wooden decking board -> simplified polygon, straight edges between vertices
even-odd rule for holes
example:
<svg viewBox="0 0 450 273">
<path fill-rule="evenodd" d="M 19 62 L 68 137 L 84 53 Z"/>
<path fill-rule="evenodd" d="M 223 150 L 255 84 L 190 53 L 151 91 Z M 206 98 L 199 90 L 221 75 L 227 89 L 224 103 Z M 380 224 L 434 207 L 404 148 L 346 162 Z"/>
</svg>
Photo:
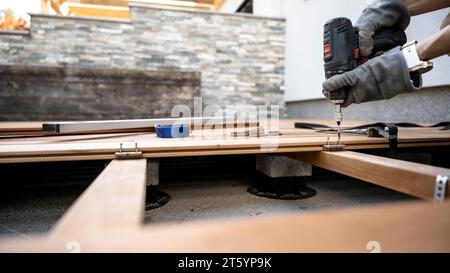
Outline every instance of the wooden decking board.
<svg viewBox="0 0 450 273">
<path fill-rule="evenodd" d="M 300 120 L 280 120 L 280 127 L 281 137 L 255 137 L 231 138 L 231 134 L 235 129 L 207 131 L 203 130 L 193 130 L 191 137 L 184 139 L 159 139 L 154 133 L 146 132 L 69 135 L 48 136 L 17 138 L 0 138 L 0 163 L 60 161 L 79 160 L 112 159 L 119 148 L 119 143 L 124 143 L 124 149 L 134 149 L 134 143 L 138 143 L 138 147 L 143 153 L 145 158 L 233 154 L 247 154 L 320 151 L 329 136 L 331 142 L 336 142 L 336 135 L 332 132 L 317 132 L 312 130 L 298 129 L 294 128 L 294 123 Z M 450 130 L 445 131 L 438 128 L 400 128 L 398 142 L 400 147 L 443 146 L 449 146 L 450 140 Z M 343 134 L 342 141 L 348 150 L 388 148 L 388 141 L 383 138 L 368 137 L 361 135 Z M 4 127 L 9 129 L 26 128 L 26 124 L 18 123 L 15 128 L 11 123 L 7 123 Z M 261 145 L 271 144 L 276 143 L 276 149 L 262 150 Z M 364 122 L 345 121 L 347 126 L 355 126 Z M 334 126 L 334 121 L 317 121 L 315 122 Z M 28 127 L 36 129 L 37 123 L 30 123 Z M 0 123 L 0 128 L 5 124 Z"/>
<path fill-rule="evenodd" d="M 138 229 L 130 230 L 100 232 L 95 230 L 88 234 L 84 233 L 77 237 L 67 236 L 58 238 L 34 237 L 32 241 L 9 239 L 0 240 L 0 252 L 70 252 L 69 243 L 75 240 L 79 244 L 81 252 L 217 252 L 221 253 L 264 252 L 372 252 L 371 245 L 379 245 L 379 252 L 450 252 L 450 203 L 437 204 L 415 201 L 369 207 L 325 210 L 302 215 L 298 214 L 250 219 L 242 219 L 203 221 L 178 225 L 142 226 Z"/>
<path fill-rule="evenodd" d="M 233 149 L 211 150 L 178 150 L 175 152 L 168 151 L 164 152 L 148 152 L 143 153 L 143 158 L 157 158 L 180 157 L 202 156 L 219 155 L 257 154 L 268 153 L 284 153 L 305 152 L 322 151 L 322 146 L 314 146 L 312 147 L 285 147 L 272 151 L 267 151 L 259 149 Z M 110 160 L 115 158 L 114 154 L 112 151 L 111 153 L 82 155 L 67 155 L 63 154 L 59 155 L 50 155 L 44 156 L 40 155 L 32 156 L 17 156 L 0 158 L 0 164 L 11 163 L 49 162 L 72 161 L 103 160 Z M 399 147 L 429 147 L 450 146 L 450 142 L 440 142 L 436 143 L 428 142 L 423 143 L 410 143 L 400 144 Z M 389 144 L 378 144 L 374 145 L 352 145 L 350 148 L 355 151 L 363 149 L 379 149 L 388 148 Z"/>
<path fill-rule="evenodd" d="M 67 160 L 77 160 L 77 158 L 104 159 L 111 159 L 119 149 L 119 144 L 124 143 L 124 149 L 129 150 L 134 149 L 134 142 L 138 143 L 138 148 L 143 152 L 145 157 L 172 157 L 183 156 L 258 153 L 265 152 L 269 153 L 284 152 L 319 151 L 329 136 L 332 142 L 337 141 L 334 133 L 303 130 L 282 129 L 281 132 L 291 133 L 278 137 L 223 138 L 222 133 L 209 133 L 202 137 L 198 136 L 199 132 L 194 132 L 192 137 L 185 139 L 159 139 L 152 133 L 131 133 L 70 136 L 60 136 L 36 138 L 27 138 L 5 139 L 0 140 L 0 163 L 23 162 L 43 162 L 46 158 L 50 161 Z M 401 128 L 399 134 L 399 147 L 444 146 L 450 143 L 450 131 L 443 131 L 436 128 Z M 365 136 L 345 134 L 342 139 L 348 150 L 379 148 L 388 148 L 388 141 L 383 138 L 370 138 Z M 275 145 L 276 149 L 266 150 L 261 150 L 261 145 Z"/>
<path fill-rule="evenodd" d="M 113 160 L 69 209 L 59 221 L 51 232 L 51 238 L 67 238 L 71 237 L 74 241 L 78 235 L 98 233 L 114 230 L 125 230 L 137 228 L 142 224 L 144 215 L 146 182 L 147 174 L 147 167 L 145 158 L 137 160 Z"/>
</svg>

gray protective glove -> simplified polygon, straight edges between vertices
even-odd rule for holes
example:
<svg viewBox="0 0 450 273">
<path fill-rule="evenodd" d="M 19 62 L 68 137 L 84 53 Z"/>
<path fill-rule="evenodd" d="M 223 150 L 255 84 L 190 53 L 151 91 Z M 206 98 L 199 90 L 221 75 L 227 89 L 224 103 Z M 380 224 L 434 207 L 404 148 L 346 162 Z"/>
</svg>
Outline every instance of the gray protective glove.
<svg viewBox="0 0 450 273">
<path fill-rule="evenodd" d="M 377 100 L 388 99 L 402 92 L 411 92 L 420 89 L 422 82 L 421 75 L 416 75 L 412 81 L 404 56 L 399 47 L 396 47 L 377 57 L 375 57 L 351 71 L 341 74 L 336 75 L 325 81 L 322 85 L 325 96 L 327 92 L 332 92 L 341 88 L 346 88 L 347 92 L 347 98 L 343 105 L 344 107 L 354 103 L 358 103 Z"/>
<path fill-rule="evenodd" d="M 358 19 L 354 26 L 359 30 L 359 46 L 361 55 L 367 57 L 371 55 L 373 47 L 373 35 L 379 30 L 386 27 L 391 27 L 397 24 L 404 30 L 406 29 L 410 22 L 410 14 L 408 9 L 401 0 L 376 0 L 366 8 Z"/>
</svg>

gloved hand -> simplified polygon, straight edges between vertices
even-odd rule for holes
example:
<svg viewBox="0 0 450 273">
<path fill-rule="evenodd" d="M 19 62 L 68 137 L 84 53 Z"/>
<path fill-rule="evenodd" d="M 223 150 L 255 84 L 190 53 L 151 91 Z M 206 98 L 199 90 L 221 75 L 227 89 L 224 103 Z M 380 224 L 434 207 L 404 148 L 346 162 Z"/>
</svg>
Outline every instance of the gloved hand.
<svg viewBox="0 0 450 273">
<path fill-rule="evenodd" d="M 323 94 L 327 96 L 332 92 L 341 88 L 346 88 L 347 92 L 347 98 L 343 105 L 345 107 L 353 103 L 358 103 L 377 100 L 388 99 L 402 92 L 411 92 L 420 89 L 422 82 L 421 76 L 417 75 L 412 80 L 404 57 L 399 46 L 377 57 L 375 57 L 351 71 L 331 77 L 322 84 L 323 90 Z"/>
<path fill-rule="evenodd" d="M 409 24 L 410 20 L 410 14 L 408 9 L 401 0 L 376 0 L 364 10 L 362 14 L 358 19 L 354 26 L 359 30 L 359 46 L 361 55 L 367 57 L 371 55 L 373 47 L 373 35 L 379 30 L 386 27 L 391 27 L 394 25 L 399 24 L 402 29 L 405 30 Z"/>
</svg>

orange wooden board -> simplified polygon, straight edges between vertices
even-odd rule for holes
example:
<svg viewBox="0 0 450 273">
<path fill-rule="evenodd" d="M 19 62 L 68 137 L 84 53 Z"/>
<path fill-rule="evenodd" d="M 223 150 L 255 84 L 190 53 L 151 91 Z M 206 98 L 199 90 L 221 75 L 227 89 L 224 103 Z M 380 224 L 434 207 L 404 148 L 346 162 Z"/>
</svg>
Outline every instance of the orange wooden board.
<svg viewBox="0 0 450 273">
<path fill-rule="evenodd" d="M 0 163 L 76 160 L 110 159 L 114 158 L 114 153 L 118 151 L 121 142 L 125 151 L 134 151 L 134 143 L 137 143 L 145 158 L 229 154 L 246 154 L 319 151 L 326 142 L 329 136 L 331 142 L 337 142 L 336 134 L 328 132 L 316 132 L 311 130 L 299 129 L 294 128 L 294 120 L 280 122 L 281 136 L 253 137 L 231 137 L 231 132 L 241 129 L 216 130 L 212 131 L 204 130 L 194 130 L 190 137 L 181 139 L 161 139 L 151 132 L 104 134 L 74 135 L 9 138 L 0 139 Z M 399 147 L 437 146 L 441 145 L 450 146 L 450 131 L 439 130 L 439 128 L 399 128 Z M 360 135 L 344 134 L 342 140 L 348 150 L 379 148 L 388 148 L 388 142 L 385 138 L 369 137 Z M 346 126 L 352 126 L 363 122 L 346 122 Z M 334 121 L 327 121 L 331 126 Z"/>
<path fill-rule="evenodd" d="M 0 240 L 0 252 L 70 252 L 74 250 L 82 252 L 213 252 L 217 253 L 230 252 L 240 253 L 245 252 L 368 252 L 374 251 L 385 252 L 450 252 L 450 202 L 441 205 L 416 201 L 396 204 L 333 210 L 325 210 L 303 215 L 298 214 L 252 219 L 243 219 L 203 221 L 186 224 L 169 225 L 139 226 L 118 231 L 112 227 L 99 232 L 94 229 L 92 233 L 81 233 L 59 238 L 45 237 L 33 237 L 32 240 L 8 239 Z M 78 248 L 73 250 L 74 242 Z"/>
</svg>

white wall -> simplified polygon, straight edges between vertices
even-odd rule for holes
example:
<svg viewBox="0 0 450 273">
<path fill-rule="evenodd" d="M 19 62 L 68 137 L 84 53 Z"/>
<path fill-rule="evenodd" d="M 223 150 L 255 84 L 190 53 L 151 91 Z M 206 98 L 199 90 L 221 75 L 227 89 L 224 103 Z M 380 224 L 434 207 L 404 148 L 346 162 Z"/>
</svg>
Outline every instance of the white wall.
<svg viewBox="0 0 450 273">
<path fill-rule="evenodd" d="M 331 18 L 342 16 L 355 20 L 367 5 L 366 1 L 356 0 L 335 0 L 331 1 L 325 0 L 283 0 L 284 4 L 284 14 L 287 20 L 286 31 L 286 43 L 285 100 L 290 101 L 323 98 L 321 91 L 321 85 L 324 79 L 323 64 L 323 24 Z"/>
<path fill-rule="evenodd" d="M 286 67 L 285 78 L 286 82 L 285 101 L 293 101 L 323 98 L 321 91 L 321 84 L 324 78 L 322 55 L 322 42 L 323 24 L 330 18 L 345 16 L 355 21 L 370 1 L 359 0 L 254 0 L 254 15 L 275 16 L 281 16 L 287 18 L 286 41 Z M 425 38 L 438 30 L 442 20 L 450 9 L 446 9 L 423 15 L 414 17 L 407 31 L 408 40 L 420 40 Z M 450 85 L 450 57 L 444 56 L 433 61 L 436 69 L 424 75 L 424 86 Z"/>
<path fill-rule="evenodd" d="M 269 0 L 252 0 L 254 1 L 253 8 L 253 12 L 255 15 L 268 16 L 280 17 L 284 17 L 284 0 L 279 1 Z"/>
<path fill-rule="evenodd" d="M 21 1 L 13 0 L 1 0 L 0 3 L 0 11 L 8 8 L 13 10 L 17 15 L 21 15 L 23 16 L 30 12 L 36 13 L 40 12 L 41 5 L 40 1 L 34 0 L 19 0 Z"/>
<path fill-rule="evenodd" d="M 450 12 L 450 8 L 448 8 L 413 17 L 411 23 L 408 27 L 406 31 L 408 40 L 415 40 L 419 41 L 425 39 L 431 35 L 439 30 L 441 22 L 446 15 Z M 450 57 L 446 56 L 442 56 L 442 57 L 432 60 L 434 66 L 433 70 L 423 75 L 423 81 L 425 87 L 431 86 L 450 85 Z"/>
</svg>

